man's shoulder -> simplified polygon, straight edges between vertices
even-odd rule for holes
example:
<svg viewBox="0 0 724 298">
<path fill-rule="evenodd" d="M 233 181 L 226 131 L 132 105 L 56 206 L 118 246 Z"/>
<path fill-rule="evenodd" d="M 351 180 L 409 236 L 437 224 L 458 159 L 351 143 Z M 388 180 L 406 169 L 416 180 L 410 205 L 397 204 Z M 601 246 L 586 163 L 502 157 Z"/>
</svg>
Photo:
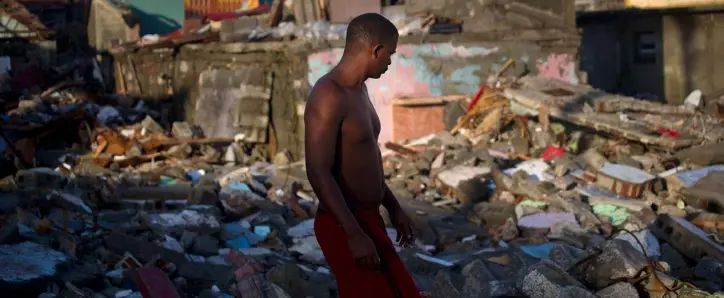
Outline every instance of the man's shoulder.
<svg viewBox="0 0 724 298">
<path fill-rule="evenodd" d="M 309 95 L 308 100 L 308 104 L 312 103 L 315 104 L 342 104 L 342 99 L 343 95 L 342 90 L 336 82 L 331 78 L 325 76 L 319 79 L 312 89 Z"/>
<path fill-rule="evenodd" d="M 324 76 L 318 80 L 314 85 L 311 90 L 310 97 L 315 96 L 321 96 L 323 97 L 333 95 L 337 96 L 341 95 L 341 89 L 338 84 L 334 80 L 334 79 L 328 76 Z"/>
</svg>

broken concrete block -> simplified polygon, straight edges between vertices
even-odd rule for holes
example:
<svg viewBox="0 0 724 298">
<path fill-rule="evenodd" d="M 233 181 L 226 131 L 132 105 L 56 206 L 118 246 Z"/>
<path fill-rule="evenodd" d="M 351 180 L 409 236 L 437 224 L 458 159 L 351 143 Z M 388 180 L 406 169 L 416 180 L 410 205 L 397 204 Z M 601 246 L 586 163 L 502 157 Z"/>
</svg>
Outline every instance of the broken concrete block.
<svg viewBox="0 0 724 298">
<path fill-rule="evenodd" d="M 694 271 L 695 277 L 714 282 L 720 285 L 720 286 L 724 286 L 724 262 L 710 257 L 703 257 L 697 264 Z"/>
<path fill-rule="evenodd" d="M 636 249 L 627 241 L 614 239 L 605 243 L 601 249 L 601 254 L 581 263 L 573 269 L 573 273 L 579 280 L 583 281 L 595 289 L 602 289 L 616 282 L 617 280 L 636 277 L 640 270 L 648 265 L 648 259 L 640 251 Z"/>
<path fill-rule="evenodd" d="M 146 215 L 146 220 L 151 227 L 164 231 L 178 231 L 187 230 L 203 232 L 214 231 L 220 231 L 220 224 L 218 220 L 215 216 L 208 214 L 204 214 L 195 210 L 184 210 L 178 213 L 170 213 L 150 214 Z"/>
<path fill-rule="evenodd" d="M 681 192 L 687 205 L 717 213 L 724 213 L 724 186 L 721 181 L 724 181 L 724 172 L 711 172 L 692 185 L 682 190 Z"/>
<path fill-rule="evenodd" d="M 520 233 L 520 232 L 517 227 L 516 223 L 513 217 L 509 217 L 506 221 L 504 225 L 499 228 L 498 232 L 498 236 L 501 240 L 506 241 L 510 241 L 518 237 Z"/>
<path fill-rule="evenodd" d="M 582 160 L 583 160 L 588 167 L 595 171 L 600 169 L 609 161 L 594 148 L 592 148 L 585 151 L 585 152 L 578 156 Z"/>
<path fill-rule="evenodd" d="M 161 126 L 161 125 L 157 123 L 154 119 L 147 115 L 142 121 L 141 124 L 144 129 L 148 132 L 155 134 L 161 134 L 165 133 L 165 131 Z"/>
<path fill-rule="evenodd" d="M 483 202 L 476 204 L 470 214 L 473 220 L 478 224 L 483 226 L 488 229 L 493 228 L 497 228 L 505 224 L 507 219 L 515 216 L 515 205 L 501 202 Z"/>
<path fill-rule="evenodd" d="M 551 249 L 549 256 L 550 260 L 554 262 L 564 270 L 567 271 L 584 258 L 585 258 L 586 254 L 583 250 L 564 244 L 560 244 Z"/>
<path fill-rule="evenodd" d="M 271 282 L 277 285 L 293 297 L 321 297 L 319 298 L 333 297 L 331 292 L 336 291 L 336 286 L 334 282 L 329 276 L 314 272 L 304 270 L 297 265 L 292 263 L 288 263 L 274 267 L 266 274 L 266 279 Z"/>
<path fill-rule="evenodd" d="M 219 201 L 218 186 L 214 185 L 215 186 L 198 186 L 194 188 L 190 195 L 188 199 L 189 204 L 200 205 L 204 205 L 215 206 Z"/>
<path fill-rule="evenodd" d="M 661 255 L 659 241 L 653 234 L 649 229 L 645 229 L 638 232 L 631 234 L 625 232 L 616 237 L 616 239 L 624 240 L 628 242 L 635 248 L 649 257 L 657 257 Z M 641 250 L 645 248 L 645 252 Z M 642 248 L 641 245 L 645 246 Z M 640 246 L 639 241 L 641 244 Z"/>
<path fill-rule="evenodd" d="M 595 293 L 596 296 L 600 298 L 618 298 L 627 297 L 635 298 L 640 297 L 635 287 L 629 283 L 625 282 L 619 282 L 615 284 L 605 288 Z"/>
<path fill-rule="evenodd" d="M 15 176 L 15 183 L 20 188 L 37 188 L 58 189 L 62 189 L 67 182 L 67 178 L 61 174 L 49 168 L 35 168 L 31 169 L 18 171 Z"/>
<path fill-rule="evenodd" d="M 437 274 L 434 281 L 432 286 L 430 289 L 430 293 L 432 297 L 461 297 L 461 293 L 455 285 L 449 273 L 444 270 L 440 270 Z"/>
<path fill-rule="evenodd" d="M 496 279 L 493 273 L 482 260 L 478 259 L 464 266 L 461 272 L 463 276 L 467 278 L 471 278 L 479 280 L 485 280 Z"/>
<path fill-rule="evenodd" d="M 190 124 L 186 122 L 173 122 L 172 127 L 172 135 L 177 138 L 185 138 L 189 139 L 194 137 L 194 134 L 192 128 Z"/>
<path fill-rule="evenodd" d="M 505 267 L 506 275 L 512 278 L 517 278 L 529 271 L 530 267 L 538 263 L 540 259 L 534 257 L 521 250 L 518 246 L 513 246 L 508 252 L 508 265 Z"/>
<path fill-rule="evenodd" d="M 0 245 L 0 287 L 6 291 L 12 291 L 13 295 L 19 295 L 16 297 L 32 297 L 32 295 L 38 295 L 44 288 L 43 284 L 50 279 L 57 277 L 59 267 L 66 263 L 69 259 L 62 253 L 32 242 L 23 242 L 18 244 L 8 245 Z M 27 296 L 28 293 L 35 293 Z"/>
<path fill-rule="evenodd" d="M 199 255 L 206 257 L 214 256 L 218 254 L 219 246 L 219 242 L 217 238 L 209 235 L 201 235 L 194 238 L 193 241 L 190 252 L 194 254 Z"/>
<path fill-rule="evenodd" d="M 530 268 L 527 273 L 522 276 L 518 281 L 518 285 L 521 289 L 523 293 L 529 297 L 552 298 L 568 297 L 572 298 L 577 297 L 596 297 L 574 278 L 568 274 L 555 264 L 547 260 L 543 260 Z"/>
<path fill-rule="evenodd" d="M 315 264 L 321 265 L 325 264 L 325 259 L 322 251 L 319 245 L 315 236 L 310 236 L 302 238 L 297 238 L 293 239 L 294 245 L 289 248 L 289 252 L 295 252 L 301 254 L 300 259 Z"/>
<path fill-rule="evenodd" d="M 724 141 L 719 143 L 709 144 L 704 146 L 685 149 L 676 153 L 676 156 L 681 162 L 690 163 L 700 166 L 706 166 L 720 164 L 724 164 Z"/>
<path fill-rule="evenodd" d="M 488 167 L 478 167 L 464 166 L 460 165 L 450 169 L 441 171 L 436 177 L 436 180 L 441 187 L 452 189 L 457 199 L 461 201 L 463 204 L 477 201 L 482 198 L 486 197 L 488 193 L 488 189 L 484 182 L 483 177 L 491 173 L 491 169 Z"/>
<path fill-rule="evenodd" d="M 724 259 L 724 246 L 723 246 L 709 238 L 708 234 L 690 222 L 685 219 L 666 214 L 658 215 L 656 220 L 650 227 L 651 231 L 659 238 L 667 242 L 683 254 L 692 259 L 699 259 L 705 256 L 710 256 L 716 259 Z"/>
<path fill-rule="evenodd" d="M 525 216 L 521 217 L 518 221 L 518 227 L 525 229 L 534 229 L 549 230 L 555 224 L 560 221 L 565 221 L 577 224 L 576 219 L 574 215 L 570 213 L 560 212 L 550 212 L 548 213 L 539 213 Z"/>
<path fill-rule="evenodd" d="M 506 280 L 477 280 L 468 278 L 463 286 L 462 297 L 521 297 L 522 294 L 518 288 L 516 280 L 512 279 Z"/>
</svg>

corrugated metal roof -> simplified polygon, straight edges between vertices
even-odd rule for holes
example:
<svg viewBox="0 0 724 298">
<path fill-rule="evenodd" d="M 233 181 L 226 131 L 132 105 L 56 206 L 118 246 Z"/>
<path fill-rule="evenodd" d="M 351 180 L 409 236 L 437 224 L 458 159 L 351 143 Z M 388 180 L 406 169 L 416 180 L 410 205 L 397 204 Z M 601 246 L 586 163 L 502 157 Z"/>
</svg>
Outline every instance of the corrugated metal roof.
<svg viewBox="0 0 724 298">
<path fill-rule="evenodd" d="M 14 0 L 2 0 L 0 3 L 0 15 L 6 17 L 0 25 L 5 28 L 1 29 L 3 38 L 12 37 L 18 37 L 47 40 L 51 32 L 46 26 L 42 24 L 38 18 L 27 10 L 24 5 Z M 36 3 L 40 0 L 25 0 L 28 1 L 35 1 Z"/>
</svg>

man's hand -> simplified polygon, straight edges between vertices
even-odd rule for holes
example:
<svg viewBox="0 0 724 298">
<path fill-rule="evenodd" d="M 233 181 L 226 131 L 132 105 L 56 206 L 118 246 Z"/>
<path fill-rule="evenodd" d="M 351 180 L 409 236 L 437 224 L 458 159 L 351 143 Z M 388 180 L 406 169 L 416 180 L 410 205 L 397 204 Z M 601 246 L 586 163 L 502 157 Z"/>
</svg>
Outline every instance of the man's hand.
<svg viewBox="0 0 724 298">
<path fill-rule="evenodd" d="M 360 268 L 368 270 L 379 270 L 382 265 L 373 241 L 364 232 L 352 234 L 348 239 L 348 243 L 355 261 Z"/>
<path fill-rule="evenodd" d="M 393 225 L 397 231 L 397 239 L 398 245 L 404 247 L 414 244 L 415 241 L 414 226 L 411 219 L 407 215 L 401 208 L 397 208 L 389 212 L 391 221 Z"/>
</svg>

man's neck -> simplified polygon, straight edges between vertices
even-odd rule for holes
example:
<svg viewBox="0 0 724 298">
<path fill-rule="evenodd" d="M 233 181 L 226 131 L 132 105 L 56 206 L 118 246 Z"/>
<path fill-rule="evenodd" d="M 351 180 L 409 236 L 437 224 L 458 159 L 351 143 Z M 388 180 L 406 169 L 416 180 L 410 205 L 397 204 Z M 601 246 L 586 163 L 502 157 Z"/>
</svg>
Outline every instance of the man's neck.
<svg viewBox="0 0 724 298">
<path fill-rule="evenodd" d="M 337 80 L 339 84 L 345 87 L 354 88 L 361 88 L 364 84 L 367 78 L 366 73 L 365 67 L 358 62 L 359 60 L 344 54 L 342 58 L 335 68 L 335 70 L 337 73 Z"/>
</svg>

